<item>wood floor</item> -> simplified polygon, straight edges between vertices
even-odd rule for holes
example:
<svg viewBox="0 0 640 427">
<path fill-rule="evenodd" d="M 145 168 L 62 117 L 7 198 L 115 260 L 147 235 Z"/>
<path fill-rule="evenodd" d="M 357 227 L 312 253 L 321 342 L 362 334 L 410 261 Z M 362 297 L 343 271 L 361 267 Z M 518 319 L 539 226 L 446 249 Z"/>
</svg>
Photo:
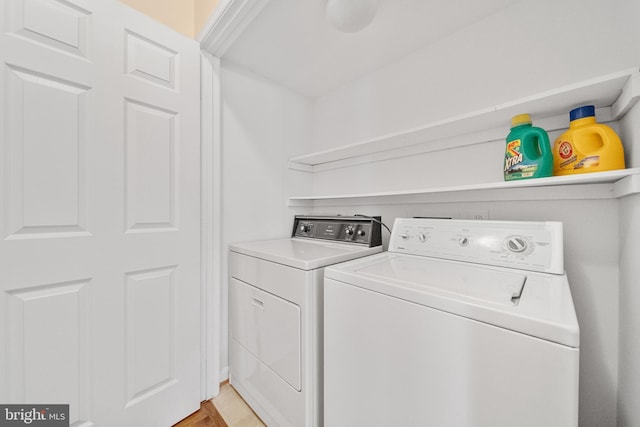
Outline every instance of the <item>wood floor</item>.
<svg viewBox="0 0 640 427">
<path fill-rule="evenodd" d="M 194 413 L 173 426 L 174 427 L 228 427 L 228 425 L 210 400 L 201 403 L 200 410 Z"/>
<path fill-rule="evenodd" d="M 191 415 L 172 427 L 266 427 L 245 402 L 227 381 L 221 385 L 220 394 L 212 400 L 203 402 L 201 404 L 200 410 Z"/>
</svg>

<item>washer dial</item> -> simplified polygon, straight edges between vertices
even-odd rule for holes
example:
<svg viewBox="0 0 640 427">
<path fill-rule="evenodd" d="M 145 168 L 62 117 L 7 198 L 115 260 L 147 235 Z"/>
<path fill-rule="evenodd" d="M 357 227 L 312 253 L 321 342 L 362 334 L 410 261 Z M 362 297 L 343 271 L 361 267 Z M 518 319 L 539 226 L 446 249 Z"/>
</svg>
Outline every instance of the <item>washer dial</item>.
<svg viewBox="0 0 640 427">
<path fill-rule="evenodd" d="M 511 253 L 519 254 L 527 252 L 529 248 L 529 242 L 524 237 L 520 236 L 510 236 L 506 241 L 506 247 Z"/>
</svg>

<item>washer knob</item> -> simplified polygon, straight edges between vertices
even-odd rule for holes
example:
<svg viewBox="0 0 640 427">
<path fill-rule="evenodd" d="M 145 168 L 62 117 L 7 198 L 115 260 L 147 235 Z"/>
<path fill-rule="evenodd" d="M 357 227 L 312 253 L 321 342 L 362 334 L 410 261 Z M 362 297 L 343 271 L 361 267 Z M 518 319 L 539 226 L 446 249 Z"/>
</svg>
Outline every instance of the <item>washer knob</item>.
<svg viewBox="0 0 640 427">
<path fill-rule="evenodd" d="M 363 230 L 361 229 L 357 231 L 357 235 L 361 237 L 365 236 L 366 234 L 367 233 Z"/>
<path fill-rule="evenodd" d="M 345 229 L 345 233 L 349 236 L 352 236 L 354 233 L 354 229 L 352 227 L 348 227 Z"/>
<path fill-rule="evenodd" d="M 401 237 L 403 240 L 407 240 L 409 239 L 409 235 L 407 233 L 403 233 L 401 236 Z"/>
<path fill-rule="evenodd" d="M 508 239 L 506 245 L 508 250 L 514 253 L 520 253 L 525 252 L 528 248 L 528 243 L 526 239 L 522 237 L 518 236 L 513 236 Z"/>
<path fill-rule="evenodd" d="M 468 237 L 464 236 L 458 239 L 458 242 L 460 246 L 467 246 L 469 244 L 469 240 Z"/>
<path fill-rule="evenodd" d="M 310 231 L 310 226 L 305 224 L 301 224 L 299 229 L 300 229 L 301 232 L 305 233 Z"/>
<path fill-rule="evenodd" d="M 418 236 L 418 240 L 423 243 L 426 242 L 427 238 L 427 237 L 424 233 L 420 233 Z"/>
</svg>

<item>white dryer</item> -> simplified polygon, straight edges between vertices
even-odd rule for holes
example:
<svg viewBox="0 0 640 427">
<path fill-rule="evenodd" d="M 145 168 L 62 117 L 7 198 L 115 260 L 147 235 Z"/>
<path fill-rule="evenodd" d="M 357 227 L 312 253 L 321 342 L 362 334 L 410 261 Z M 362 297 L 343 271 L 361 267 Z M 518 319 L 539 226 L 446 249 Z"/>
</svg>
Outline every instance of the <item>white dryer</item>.
<svg viewBox="0 0 640 427">
<path fill-rule="evenodd" d="M 330 267 L 325 270 L 324 389 L 325 426 L 334 427 L 351 426 L 518 427 L 577 427 L 578 420 L 579 330 L 569 286 L 563 267 L 562 223 L 553 222 L 459 221 L 454 220 L 396 219 L 388 252 Z"/>
<path fill-rule="evenodd" d="M 380 217 L 323 217 L 295 216 L 292 238 L 234 244 L 230 246 L 230 382 L 266 424 L 272 427 L 322 427 L 322 377 L 323 273 L 326 266 L 381 252 L 381 238 Z"/>
</svg>

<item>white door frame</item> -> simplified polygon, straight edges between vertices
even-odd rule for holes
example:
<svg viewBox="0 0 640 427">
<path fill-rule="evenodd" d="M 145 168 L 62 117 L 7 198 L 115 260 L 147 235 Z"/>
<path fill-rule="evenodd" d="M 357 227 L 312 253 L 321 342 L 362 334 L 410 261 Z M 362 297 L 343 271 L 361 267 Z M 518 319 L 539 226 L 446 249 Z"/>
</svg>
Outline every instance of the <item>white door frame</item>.
<svg viewBox="0 0 640 427">
<path fill-rule="evenodd" d="M 270 0 L 221 0 L 196 39 L 201 45 L 201 174 L 201 211 L 202 239 L 201 243 L 202 277 L 202 315 L 201 395 L 202 401 L 218 395 L 220 382 L 228 377 L 228 367 L 222 367 L 220 354 L 221 342 L 221 314 L 222 262 L 225 248 L 222 247 L 222 143 L 222 95 L 220 74 L 221 58 L 230 46 Z"/>
<path fill-rule="evenodd" d="M 201 166 L 202 170 L 201 177 L 201 227 L 202 231 L 201 246 L 202 286 L 201 298 L 202 328 L 202 367 L 201 396 L 203 401 L 218 395 L 220 382 L 223 378 L 220 369 L 220 326 L 221 290 L 222 228 L 221 189 L 222 168 L 220 72 L 220 60 L 201 50 Z"/>
</svg>

